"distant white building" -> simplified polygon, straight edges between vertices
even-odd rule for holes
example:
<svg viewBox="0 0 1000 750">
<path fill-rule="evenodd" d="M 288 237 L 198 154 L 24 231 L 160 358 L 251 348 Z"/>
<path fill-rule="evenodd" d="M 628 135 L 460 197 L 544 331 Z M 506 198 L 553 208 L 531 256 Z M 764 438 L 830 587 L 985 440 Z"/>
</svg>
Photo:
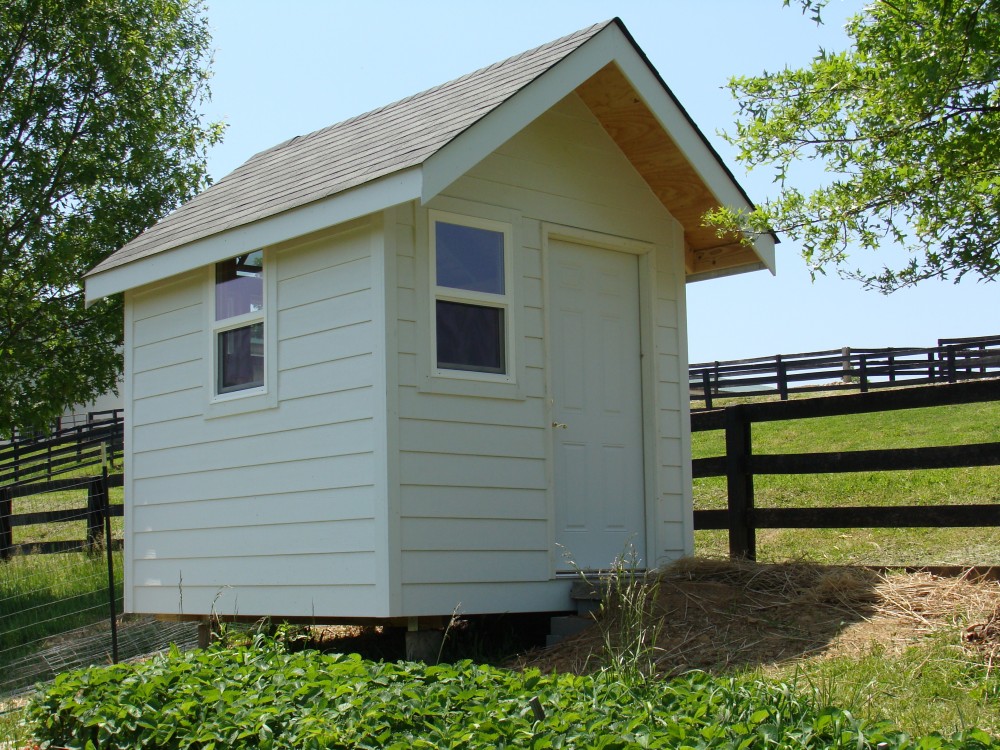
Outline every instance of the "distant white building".
<svg viewBox="0 0 1000 750">
<path fill-rule="evenodd" d="M 125 292 L 125 594 L 127 611 L 199 617 L 211 614 L 333 619 L 434 617 L 454 612 L 550 611 L 568 609 L 573 568 L 606 569 L 630 542 L 648 567 L 692 552 L 692 512 L 684 282 L 773 267 L 773 237 L 748 247 L 702 226 L 702 213 L 719 203 L 745 209 L 751 203 L 619 20 L 596 25 L 415 96 L 262 152 L 101 263 L 87 277 L 88 300 Z"/>
</svg>

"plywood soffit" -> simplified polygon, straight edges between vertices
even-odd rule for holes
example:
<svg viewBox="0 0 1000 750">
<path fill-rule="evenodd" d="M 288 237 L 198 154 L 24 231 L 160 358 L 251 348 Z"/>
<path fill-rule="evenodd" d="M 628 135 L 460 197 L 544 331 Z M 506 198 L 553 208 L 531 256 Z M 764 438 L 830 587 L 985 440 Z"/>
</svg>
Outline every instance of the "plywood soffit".
<svg viewBox="0 0 1000 750">
<path fill-rule="evenodd" d="M 685 266 L 689 276 L 742 268 L 749 270 L 761 268 L 761 260 L 751 247 L 743 244 L 737 236 L 719 237 L 714 228 L 703 226 L 702 215 L 720 204 L 677 145 L 614 63 L 610 63 L 576 89 L 579 95 L 662 203 L 684 228 L 686 245 Z"/>
</svg>

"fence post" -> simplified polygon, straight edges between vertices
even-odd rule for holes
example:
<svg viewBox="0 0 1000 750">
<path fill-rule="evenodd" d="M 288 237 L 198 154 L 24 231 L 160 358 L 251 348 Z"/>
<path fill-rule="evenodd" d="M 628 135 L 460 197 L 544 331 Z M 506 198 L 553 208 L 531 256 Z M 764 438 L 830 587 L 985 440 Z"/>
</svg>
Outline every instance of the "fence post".
<svg viewBox="0 0 1000 750">
<path fill-rule="evenodd" d="M 725 429 L 730 558 L 736 559 L 756 560 L 755 541 L 755 530 L 750 524 L 749 515 L 754 505 L 753 475 L 750 470 L 750 458 L 752 454 L 751 425 L 747 419 L 744 405 L 736 405 L 725 408 Z"/>
<path fill-rule="evenodd" d="M 928 362 L 928 366 L 927 373 L 929 382 L 935 382 L 935 360 L 934 353 L 929 351 L 927 355 Z"/>
<path fill-rule="evenodd" d="M 702 380 L 703 392 L 705 404 L 705 408 L 709 409 L 713 408 L 713 400 L 711 384 L 711 377 L 708 370 L 702 370 Z"/>
<path fill-rule="evenodd" d="M 956 382 L 956 351 L 954 346 L 947 346 L 947 382 L 952 383 Z"/>
<path fill-rule="evenodd" d="M 86 549 L 92 552 L 96 547 L 102 532 L 103 512 L 101 494 L 101 477 L 94 477 L 87 482 L 87 516 Z"/>
<path fill-rule="evenodd" d="M 13 512 L 13 490 L 11 486 L 0 487 L 0 559 L 7 560 L 11 557 L 13 549 L 12 518 Z"/>
<path fill-rule="evenodd" d="M 841 379 L 843 383 L 850 383 L 853 372 L 850 347 L 842 347 L 841 353 L 842 359 L 842 375 Z"/>
<path fill-rule="evenodd" d="M 862 393 L 867 393 L 869 389 L 868 377 L 867 358 L 867 354 L 862 354 L 860 357 L 859 369 L 860 391 Z"/>
<path fill-rule="evenodd" d="M 108 576 L 109 612 L 112 643 L 112 663 L 118 663 L 119 657 L 117 626 L 116 597 L 112 542 L 110 500 L 106 454 L 100 481 L 101 510 L 102 508 Z"/>
<path fill-rule="evenodd" d="M 889 353 L 887 357 L 888 371 L 888 379 L 890 383 L 894 383 L 896 380 L 896 375 L 894 365 L 894 356 L 891 352 L 891 347 Z"/>
<path fill-rule="evenodd" d="M 775 355 L 777 374 L 777 383 L 780 399 L 783 401 L 788 400 L 787 367 L 783 361 L 781 354 Z"/>
</svg>

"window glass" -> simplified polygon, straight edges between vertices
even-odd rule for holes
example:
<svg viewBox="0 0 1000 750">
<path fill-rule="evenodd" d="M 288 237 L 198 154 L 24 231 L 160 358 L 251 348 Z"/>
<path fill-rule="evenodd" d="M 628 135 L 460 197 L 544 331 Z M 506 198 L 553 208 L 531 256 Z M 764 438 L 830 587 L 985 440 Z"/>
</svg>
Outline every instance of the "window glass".
<svg viewBox="0 0 1000 750">
<path fill-rule="evenodd" d="M 226 393 L 264 385 L 264 343 L 263 339 L 264 327 L 263 322 L 217 333 L 217 359 L 218 393 Z"/>
<path fill-rule="evenodd" d="M 437 364 L 439 368 L 496 373 L 506 372 L 505 349 L 504 310 L 500 308 L 438 300 L 436 304 Z"/>
<path fill-rule="evenodd" d="M 494 294 L 505 294 L 504 281 L 504 236 L 502 232 L 438 221 L 435 225 L 436 277 L 438 286 Z"/>
<path fill-rule="evenodd" d="M 236 257 L 216 264 L 215 298 L 216 302 L 216 320 L 219 321 L 253 312 L 260 312 L 263 308 L 263 252 L 258 250 L 246 255 Z"/>
</svg>

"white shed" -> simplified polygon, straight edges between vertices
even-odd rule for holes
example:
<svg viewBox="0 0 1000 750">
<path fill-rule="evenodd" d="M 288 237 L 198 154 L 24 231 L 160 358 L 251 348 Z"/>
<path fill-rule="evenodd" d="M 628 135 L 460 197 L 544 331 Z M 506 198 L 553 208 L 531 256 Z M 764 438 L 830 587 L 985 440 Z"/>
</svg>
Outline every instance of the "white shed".
<svg viewBox="0 0 1000 750">
<path fill-rule="evenodd" d="M 714 205 L 749 207 L 750 201 L 618 19 L 588 28 L 415 96 L 263 151 L 94 268 L 85 279 L 88 300 L 125 292 L 125 610 L 174 616 L 235 615 L 337 619 L 433 617 L 453 613 L 566 610 L 573 568 L 604 569 L 631 543 L 650 568 L 692 552 L 692 512 L 684 282 L 773 267 L 774 239 L 766 236 L 750 248 L 701 226 L 701 214 Z"/>
</svg>

